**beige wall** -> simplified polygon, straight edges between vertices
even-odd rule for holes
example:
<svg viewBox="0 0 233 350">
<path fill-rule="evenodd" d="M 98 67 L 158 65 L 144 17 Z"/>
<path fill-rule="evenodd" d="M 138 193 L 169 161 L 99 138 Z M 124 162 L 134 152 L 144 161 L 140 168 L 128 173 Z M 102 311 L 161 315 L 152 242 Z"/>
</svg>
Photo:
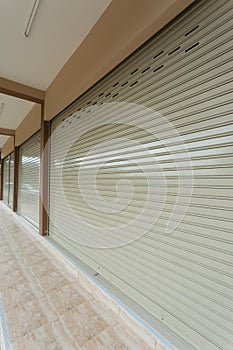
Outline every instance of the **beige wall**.
<svg viewBox="0 0 233 350">
<path fill-rule="evenodd" d="M 36 104 L 26 116 L 19 126 L 16 130 L 15 137 L 15 146 L 19 146 L 40 129 L 41 125 L 41 106 L 37 104 Z"/>
<path fill-rule="evenodd" d="M 105 12 L 78 49 L 74 53 L 49 87 L 46 92 L 45 109 L 45 119 L 50 120 L 84 92 L 150 37 L 177 15 L 193 1 L 191 0 L 113 0 Z"/>
<path fill-rule="evenodd" d="M 14 151 L 14 137 L 12 136 L 10 136 L 3 146 L 1 152 L 1 156 L 2 160 L 4 158 L 12 152 Z"/>
</svg>

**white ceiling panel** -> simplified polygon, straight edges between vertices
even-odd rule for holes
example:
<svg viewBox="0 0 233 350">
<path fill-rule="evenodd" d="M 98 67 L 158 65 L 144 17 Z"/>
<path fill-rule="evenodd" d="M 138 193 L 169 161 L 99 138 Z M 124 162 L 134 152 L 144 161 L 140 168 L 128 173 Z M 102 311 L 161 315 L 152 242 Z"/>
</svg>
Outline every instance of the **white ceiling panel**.
<svg viewBox="0 0 233 350">
<path fill-rule="evenodd" d="M 23 100 L 10 96 L 2 94 L 0 94 L 0 124 L 0 128 L 15 129 L 17 128 L 24 118 L 34 105 L 34 103 Z M 1 107 L 2 102 L 3 104 L 3 108 L 1 108 Z"/>
<path fill-rule="evenodd" d="M 24 33 L 34 1 L 35 0 L 0 0 L 0 45 L 1 49 L 0 70 L 0 76 L 44 90 L 46 89 L 66 62 L 77 48 L 86 36 L 110 3 L 112 0 L 41 0 L 29 37 L 25 38 Z"/>
<path fill-rule="evenodd" d="M 4 135 L 0 135 L 0 148 L 2 148 L 2 147 L 6 141 L 7 141 L 9 137 Z"/>
</svg>

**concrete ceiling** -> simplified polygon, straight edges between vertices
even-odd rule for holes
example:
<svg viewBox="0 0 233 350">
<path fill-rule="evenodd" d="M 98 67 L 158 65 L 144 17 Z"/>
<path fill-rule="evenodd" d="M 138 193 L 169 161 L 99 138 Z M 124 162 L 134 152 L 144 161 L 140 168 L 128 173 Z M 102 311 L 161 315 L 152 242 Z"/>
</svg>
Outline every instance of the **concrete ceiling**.
<svg viewBox="0 0 233 350">
<path fill-rule="evenodd" d="M 1 52 L 0 69 L 0 76 L 15 81 L 43 90 L 47 88 L 60 70 L 86 36 L 110 3 L 112 0 L 41 0 L 29 37 L 25 38 L 24 33 L 34 1 L 35 0 L 0 0 L 0 48 Z"/>
<path fill-rule="evenodd" d="M 28 39 L 23 35 L 34 3 L 34 0 L 0 0 L 0 77 L 21 83 L 45 91 L 64 65 L 81 43 L 98 20 L 112 0 L 41 0 Z M 0 115 L 0 127 L 5 128 L 16 129 L 34 104 L 29 102 L 12 97 L 0 94 L 0 103 L 4 102 L 4 107 Z M 0 136 L 0 148 L 8 138 L 5 136 Z"/>
<path fill-rule="evenodd" d="M 34 103 L 16 98 L 8 95 L 0 94 L 0 106 L 2 102 L 4 104 L 1 112 L 1 107 L 0 109 L 0 128 L 15 129 L 16 129 L 26 115 L 31 109 L 34 105 Z"/>
<path fill-rule="evenodd" d="M 9 137 L 4 135 L 0 135 L 0 148 L 2 148 L 2 147 L 6 141 L 7 141 Z"/>
<path fill-rule="evenodd" d="M 34 103 L 23 100 L 10 96 L 2 94 L 0 94 L 0 124 L 0 128 L 12 129 L 16 129 L 22 121 L 26 115 L 31 109 L 34 105 Z M 1 136 L 0 139 L 0 148 L 2 147 L 5 142 L 5 141 L 9 138 L 5 136 Z M 1 107 L 2 102 L 3 104 L 3 108 L 1 108 Z"/>
</svg>

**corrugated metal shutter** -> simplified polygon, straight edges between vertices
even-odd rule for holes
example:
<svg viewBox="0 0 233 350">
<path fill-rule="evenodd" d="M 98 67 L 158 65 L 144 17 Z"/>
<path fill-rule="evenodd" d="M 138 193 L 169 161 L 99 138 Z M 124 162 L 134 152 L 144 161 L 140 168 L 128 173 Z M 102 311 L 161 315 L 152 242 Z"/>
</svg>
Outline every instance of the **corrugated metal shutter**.
<svg viewBox="0 0 233 350">
<path fill-rule="evenodd" d="M 9 180 L 10 172 L 10 157 L 9 155 L 5 158 L 4 159 L 4 167 L 3 184 L 3 200 L 5 203 L 5 204 L 9 205 L 9 186 L 10 178 Z"/>
<path fill-rule="evenodd" d="M 31 223 L 38 228 L 39 224 L 39 187 L 40 165 L 40 133 L 38 132 L 28 140 L 20 147 L 19 152 L 19 185 L 18 208 L 18 213 Z"/>
<path fill-rule="evenodd" d="M 4 160 L 4 167 L 3 186 L 3 200 L 6 204 L 12 208 L 13 204 L 13 190 L 14 170 L 14 153 L 10 153 Z"/>
<path fill-rule="evenodd" d="M 8 203 L 11 209 L 13 206 L 13 192 L 14 176 L 14 153 L 11 153 L 9 156 L 10 160 L 9 158 L 9 203 Z"/>
<path fill-rule="evenodd" d="M 50 237 L 80 258 L 140 305 L 183 337 L 196 349 L 215 350 L 219 349 L 233 350 L 232 324 L 233 316 L 232 288 L 233 276 L 232 270 L 233 260 L 232 248 L 233 238 L 233 170 L 232 166 L 233 156 L 233 97 L 232 90 L 233 68 L 232 64 L 233 12 L 233 2 L 206 0 L 197 2 L 103 79 L 52 122 L 50 185 Z M 162 212 L 156 223 L 141 238 L 129 244 L 115 248 L 102 249 L 87 247 L 76 242 L 75 237 L 92 237 L 96 241 L 101 240 L 100 227 L 104 232 L 110 227 L 119 227 L 119 235 L 124 224 L 133 219 L 147 199 L 147 191 L 144 170 L 159 180 L 158 199 L 149 203 L 150 214 L 134 226 L 135 230 L 142 230 L 161 207 Z M 156 119 L 149 110 L 143 114 L 141 109 L 131 117 L 132 125 L 137 120 L 140 126 L 139 130 L 121 122 L 123 107 L 114 103 L 101 110 L 101 103 L 118 101 L 135 103 L 151 108 L 165 117 L 184 140 L 185 146 L 173 135 L 163 131 L 163 119 Z M 179 205 L 176 209 L 178 217 L 187 204 L 191 192 L 190 171 L 185 161 L 187 150 L 191 158 L 193 175 L 193 191 L 188 209 L 182 221 L 171 234 L 167 234 L 167 226 L 178 197 Z M 122 139 L 126 137 L 141 144 L 144 148 L 130 146 Z M 118 180 L 128 179 L 133 184 L 133 197 L 129 200 L 129 185 Z M 125 231 L 125 238 L 133 236 L 133 225 Z M 89 130 L 75 142 L 70 144 L 82 130 Z M 128 204 L 121 211 L 117 210 L 126 199 Z M 159 135 L 150 135 L 147 131 L 157 129 Z M 77 217 L 81 217 L 83 224 L 77 225 Z M 91 177 L 96 177 L 95 189 Z M 106 236 L 107 244 L 113 236 Z M 65 147 L 66 153 L 63 161 L 62 155 Z M 100 106 L 95 115 L 95 106 Z M 98 148 L 99 143 L 107 141 Z M 115 123 L 119 115 L 119 124 Z M 180 187 L 180 177 L 183 182 Z"/>
</svg>

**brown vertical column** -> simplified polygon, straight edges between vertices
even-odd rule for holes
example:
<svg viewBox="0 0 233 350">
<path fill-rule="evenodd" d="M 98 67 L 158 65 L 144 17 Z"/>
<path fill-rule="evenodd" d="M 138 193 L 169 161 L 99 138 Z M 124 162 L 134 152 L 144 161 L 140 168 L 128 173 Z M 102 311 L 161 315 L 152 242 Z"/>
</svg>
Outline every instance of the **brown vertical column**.
<svg viewBox="0 0 233 350">
<path fill-rule="evenodd" d="M 48 145 L 49 137 L 49 122 L 44 120 L 44 103 L 41 106 L 41 152 L 40 175 L 40 214 L 39 231 L 41 235 L 48 235 L 48 206 L 49 174 L 49 149 Z"/>
<path fill-rule="evenodd" d="M 2 158 L 1 161 L 1 172 L 0 187 L 0 200 L 3 200 L 3 185 L 4 169 L 4 163 Z"/>
<path fill-rule="evenodd" d="M 14 146 L 14 174 L 13 191 L 13 211 L 17 212 L 18 196 L 18 178 L 19 160 L 19 147 Z"/>
</svg>

